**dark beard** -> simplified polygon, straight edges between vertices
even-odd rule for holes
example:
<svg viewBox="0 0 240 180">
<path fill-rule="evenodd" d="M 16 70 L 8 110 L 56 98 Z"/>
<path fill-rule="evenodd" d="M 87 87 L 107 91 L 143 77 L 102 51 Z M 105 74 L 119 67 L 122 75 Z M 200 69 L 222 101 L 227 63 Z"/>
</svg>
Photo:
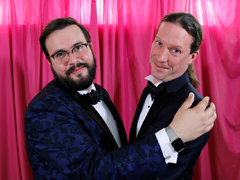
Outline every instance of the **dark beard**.
<svg viewBox="0 0 240 180">
<path fill-rule="evenodd" d="M 94 62 L 93 63 L 91 66 L 89 64 L 85 63 L 78 63 L 70 68 L 66 73 L 66 78 L 61 76 L 57 74 L 55 70 L 51 67 L 55 80 L 59 86 L 60 85 L 65 91 L 70 92 L 75 92 L 79 90 L 83 90 L 86 89 L 92 84 L 96 74 L 96 60 L 94 56 L 93 58 Z M 69 77 L 72 71 L 74 71 L 76 67 L 81 67 L 79 66 L 83 66 L 87 68 L 89 73 L 86 78 L 81 77 L 81 73 L 77 76 L 80 77 L 78 81 L 75 81 Z"/>
</svg>

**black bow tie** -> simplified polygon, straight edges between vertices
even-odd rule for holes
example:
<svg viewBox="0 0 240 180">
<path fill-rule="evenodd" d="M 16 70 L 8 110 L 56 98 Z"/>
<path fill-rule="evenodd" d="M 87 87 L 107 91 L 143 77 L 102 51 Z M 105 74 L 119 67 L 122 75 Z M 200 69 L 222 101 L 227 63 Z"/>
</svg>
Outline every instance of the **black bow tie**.
<svg viewBox="0 0 240 180">
<path fill-rule="evenodd" d="M 160 84 L 156 87 L 152 82 L 148 81 L 148 88 L 149 86 L 148 91 L 151 95 L 153 101 L 155 98 L 160 92 L 163 88 L 163 84 L 165 83 L 162 83 Z"/>
<path fill-rule="evenodd" d="M 82 95 L 85 99 L 86 100 L 91 104 L 97 104 L 99 101 L 104 99 L 104 97 L 102 93 L 102 91 L 98 90 L 94 91 L 96 90 L 91 90 L 91 92 L 86 94 Z"/>
</svg>

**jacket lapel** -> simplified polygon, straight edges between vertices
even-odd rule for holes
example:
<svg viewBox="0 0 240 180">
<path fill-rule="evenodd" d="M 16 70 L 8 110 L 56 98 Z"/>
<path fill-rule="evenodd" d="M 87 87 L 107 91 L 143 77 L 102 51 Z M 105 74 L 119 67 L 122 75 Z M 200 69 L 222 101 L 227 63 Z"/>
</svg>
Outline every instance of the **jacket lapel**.
<svg viewBox="0 0 240 180">
<path fill-rule="evenodd" d="M 73 93 L 71 94 L 79 105 L 87 112 L 89 116 L 91 116 L 102 129 L 107 135 L 114 146 L 116 148 L 118 148 L 118 146 L 113 136 L 108 127 L 102 118 L 92 105 L 83 98 L 83 96 L 82 96 L 78 93 Z"/>
<path fill-rule="evenodd" d="M 145 119 L 137 136 L 136 138 L 136 128 L 140 113 L 141 113 L 143 105 L 145 101 L 147 94 L 148 96 L 146 89 L 147 87 L 144 89 L 143 94 L 140 100 L 136 113 L 134 117 L 134 124 L 133 129 L 131 126 L 131 130 L 134 129 L 134 138 L 132 134 L 131 136 L 131 131 L 130 133 L 131 141 L 134 142 L 143 138 L 145 134 L 153 120 L 155 120 L 156 117 L 161 110 L 166 104 L 174 95 L 178 90 L 188 82 L 189 82 L 189 77 L 187 72 L 186 71 L 183 75 L 176 79 L 165 83 L 165 84 L 162 91 L 160 93 L 155 99 L 153 104 L 148 113 Z M 144 92 L 145 90 L 145 94 Z"/>
<path fill-rule="evenodd" d="M 128 143 L 127 141 L 127 137 L 124 125 L 122 120 L 115 106 L 111 100 L 106 90 L 104 89 L 100 86 L 96 84 L 95 85 L 95 86 L 98 90 L 98 88 L 103 92 L 104 98 L 104 102 L 107 106 L 112 114 L 114 119 L 116 122 L 119 134 L 121 140 L 122 146 L 127 144 Z"/>
<path fill-rule="evenodd" d="M 162 93 L 155 98 L 154 102 L 149 111 L 145 119 L 137 136 L 136 140 L 139 140 L 143 138 L 145 134 L 148 129 L 148 128 L 159 112 L 169 100 L 175 93 L 169 93 L 163 92 L 165 93 Z"/>
<path fill-rule="evenodd" d="M 142 108 L 144 104 L 146 98 L 148 94 L 148 87 L 149 86 L 145 87 L 140 98 L 140 100 L 137 107 L 132 123 L 130 130 L 129 139 L 129 143 L 131 143 L 135 142 L 136 136 L 136 132 L 137 124 L 140 114 L 142 110 Z"/>
</svg>

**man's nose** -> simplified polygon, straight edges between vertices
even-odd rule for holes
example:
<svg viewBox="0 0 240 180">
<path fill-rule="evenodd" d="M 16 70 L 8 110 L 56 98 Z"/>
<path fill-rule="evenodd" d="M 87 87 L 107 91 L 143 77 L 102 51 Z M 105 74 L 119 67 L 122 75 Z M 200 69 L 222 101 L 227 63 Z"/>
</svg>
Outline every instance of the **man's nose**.
<svg viewBox="0 0 240 180">
<path fill-rule="evenodd" d="M 161 48 L 163 49 L 159 49 L 158 53 L 157 60 L 161 62 L 166 62 L 168 60 L 169 50 L 166 48 Z"/>
<path fill-rule="evenodd" d="M 76 64 L 76 62 L 80 61 L 80 58 L 75 57 L 75 55 L 71 52 L 69 52 L 69 56 L 68 63 L 70 65 Z"/>
</svg>

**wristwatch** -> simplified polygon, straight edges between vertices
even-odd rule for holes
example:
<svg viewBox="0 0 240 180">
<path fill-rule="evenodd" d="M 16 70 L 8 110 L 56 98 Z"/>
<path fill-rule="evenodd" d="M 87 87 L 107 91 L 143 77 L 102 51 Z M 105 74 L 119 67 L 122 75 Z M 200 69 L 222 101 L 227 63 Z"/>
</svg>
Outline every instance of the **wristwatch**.
<svg viewBox="0 0 240 180">
<path fill-rule="evenodd" d="M 179 151 L 180 153 L 183 149 L 184 151 L 185 145 L 180 137 L 177 136 L 170 126 L 169 126 L 165 128 L 167 134 L 173 147 L 175 150 L 175 151 L 179 153 Z"/>
</svg>

